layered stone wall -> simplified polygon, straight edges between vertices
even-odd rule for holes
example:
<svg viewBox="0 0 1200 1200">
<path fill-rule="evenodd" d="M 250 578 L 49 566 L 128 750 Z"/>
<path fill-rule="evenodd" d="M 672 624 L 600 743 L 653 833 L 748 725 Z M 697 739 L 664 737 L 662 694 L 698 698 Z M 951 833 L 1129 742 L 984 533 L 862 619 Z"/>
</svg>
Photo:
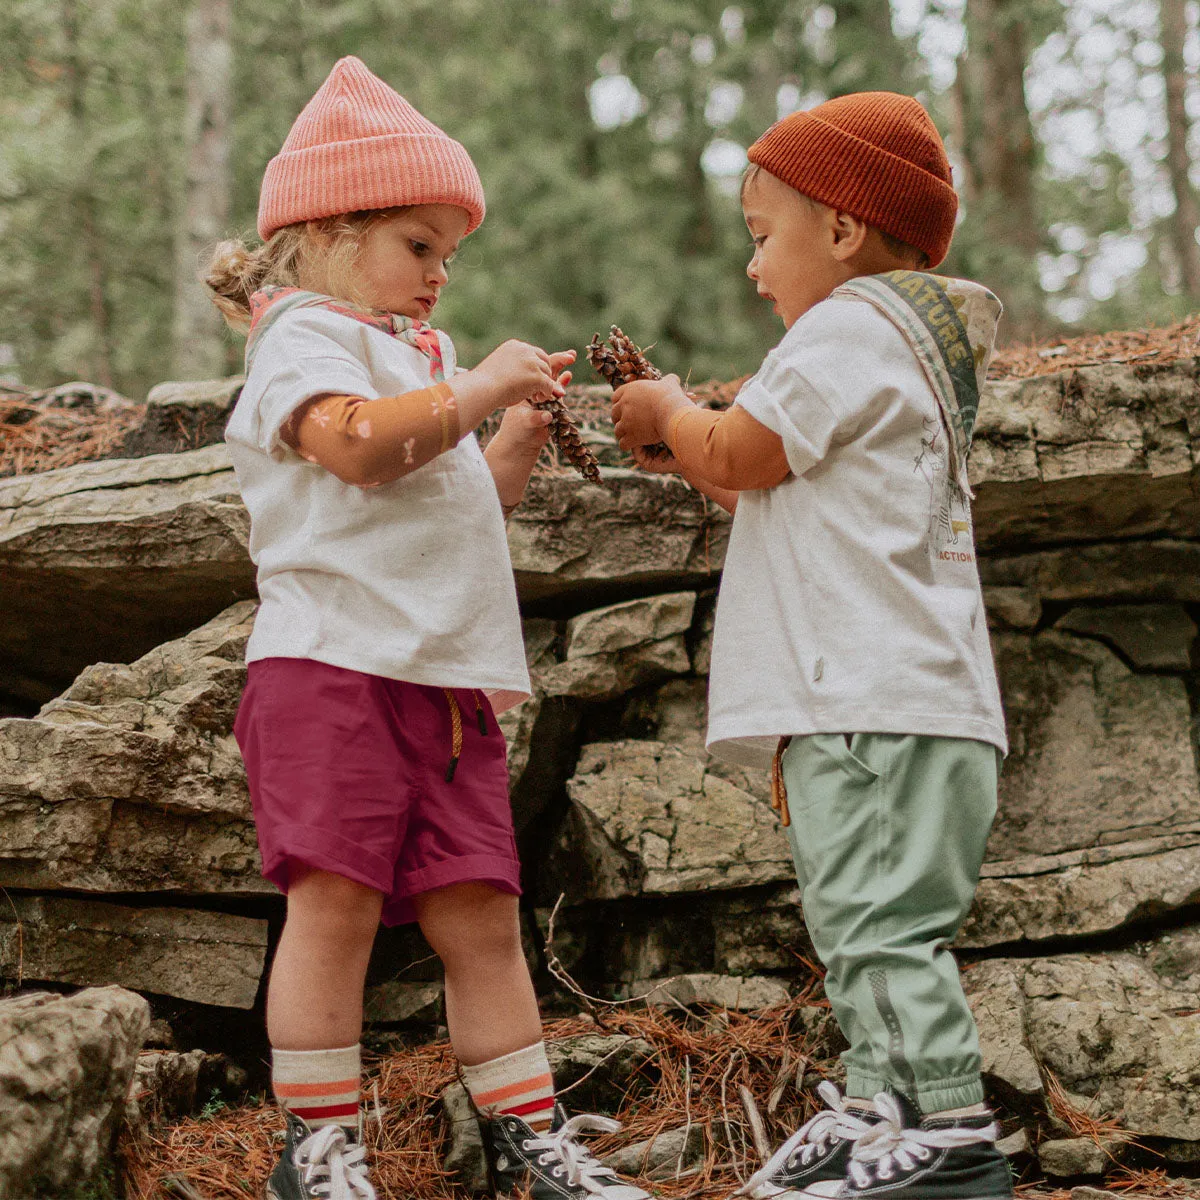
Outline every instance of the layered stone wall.
<svg viewBox="0 0 1200 1200">
<path fill-rule="evenodd" d="M 1143 1137 L 1200 1143 L 1192 1102 L 1165 1098 L 1200 1059 L 1200 779 L 1197 775 L 1195 642 L 1200 611 L 1200 396 L 1194 359 L 1158 367 L 1106 366 L 990 386 L 984 397 L 972 467 L 980 567 L 1012 741 L 982 884 L 959 943 L 978 1010 L 994 1086 L 1016 1097 L 1040 1095 L 1047 1063 L 1070 1091 L 1123 1111 Z M 0 721 L 0 882 L 15 902 L 0 908 L 0 975 L 72 983 L 119 983 L 148 993 L 237 1008 L 254 1003 L 279 902 L 259 877 L 248 798 L 231 730 L 254 608 L 246 519 L 223 446 L 93 463 L 0 482 L 0 691 L 13 717 Z M 728 517 L 679 481 L 607 466 L 600 486 L 566 475 L 540 475 L 508 526 L 536 695 L 504 718 L 529 897 L 542 928 L 560 895 L 553 950 L 588 989 L 629 994 L 676 972 L 791 977 L 809 954 L 785 840 L 764 800 L 766 779 L 710 761 L 704 752 L 705 688 L 714 601 L 729 530 Z M 437 994 L 420 978 L 387 1002 L 413 1013 Z M 611 463 L 611 431 L 593 424 L 587 434 Z M 422 953 L 401 936 L 395 962 Z"/>
</svg>

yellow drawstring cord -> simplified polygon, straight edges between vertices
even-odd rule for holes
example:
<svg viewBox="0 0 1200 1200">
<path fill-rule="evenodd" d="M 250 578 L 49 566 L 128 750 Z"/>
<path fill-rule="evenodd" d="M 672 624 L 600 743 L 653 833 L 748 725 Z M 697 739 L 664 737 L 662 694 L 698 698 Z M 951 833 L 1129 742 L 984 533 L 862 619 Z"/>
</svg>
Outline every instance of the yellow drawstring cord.
<svg viewBox="0 0 1200 1200">
<path fill-rule="evenodd" d="M 450 688 L 442 688 L 447 699 L 450 712 L 452 732 L 452 755 L 445 776 L 445 780 L 448 784 L 453 781 L 461 752 L 463 739 L 461 712 L 457 699 Z"/>
<path fill-rule="evenodd" d="M 463 731 L 461 710 L 453 690 L 449 688 L 443 688 L 450 711 L 452 734 L 452 754 L 444 779 L 448 783 L 453 781 L 461 753 L 463 742 Z M 481 736 L 487 736 L 488 732 L 486 717 L 481 694 L 477 689 L 471 689 L 475 704 L 477 723 Z"/>
</svg>

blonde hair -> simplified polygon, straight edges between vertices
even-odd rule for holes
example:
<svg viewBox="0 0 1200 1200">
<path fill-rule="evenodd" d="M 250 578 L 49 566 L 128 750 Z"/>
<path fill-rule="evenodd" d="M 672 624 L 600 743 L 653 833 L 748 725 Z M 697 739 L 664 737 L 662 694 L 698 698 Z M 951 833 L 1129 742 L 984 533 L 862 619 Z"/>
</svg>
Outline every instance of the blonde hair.
<svg viewBox="0 0 1200 1200">
<path fill-rule="evenodd" d="M 230 328 L 243 333 L 250 327 L 252 295 L 266 286 L 300 287 L 335 297 L 361 307 L 367 307 L 360 294 L 355 271 L 360 255 L 363 235 L 379 220 L 403 211 L 403 207 L 352 213 L 292 224 L 278 230 L 255 248 L 236 238 L 217 244 L 202 279 L 212 293 L 211 298 Z"/>
</svg>

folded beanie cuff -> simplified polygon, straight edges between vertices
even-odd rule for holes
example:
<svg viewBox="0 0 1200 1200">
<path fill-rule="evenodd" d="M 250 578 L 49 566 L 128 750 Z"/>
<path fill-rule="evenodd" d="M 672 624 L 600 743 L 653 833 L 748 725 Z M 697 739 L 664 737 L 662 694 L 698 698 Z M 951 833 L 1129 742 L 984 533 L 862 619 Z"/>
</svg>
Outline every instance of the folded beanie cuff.
<svg viewBox="0 0 1200 1200">
<path fill-rule="evenodd" d="M 769 129 L 748 149 L 749 160 L 811 199 L 846 212 L 925 252 L 935 266 L 945 258 L 952 237 L 958 208 L 958 197 L 952 185 L 911 161 L 871 143 L 808 112 L 797 112 Z"/>
<path fill-rule="evenodd" d="M 478 174 L 464 146 L 442 135 L 417 133 L 395 133 L 325 143 L 279 153 L 268 163 L 263 182 L 257 232 L 265 240 L 285 225 L 352 212 L 442 202 L 464 208 L 469 213 L 468 234 L 480 225 L 486 212 Z"/>
</svg>

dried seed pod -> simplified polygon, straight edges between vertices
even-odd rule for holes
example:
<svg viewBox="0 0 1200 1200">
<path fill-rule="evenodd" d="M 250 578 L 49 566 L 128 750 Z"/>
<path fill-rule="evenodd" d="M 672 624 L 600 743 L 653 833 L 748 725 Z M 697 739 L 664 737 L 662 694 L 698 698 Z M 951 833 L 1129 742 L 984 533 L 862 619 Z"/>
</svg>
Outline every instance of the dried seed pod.
<svg viewBox="0 0 1200 1200">
<path fill-rule="evenodd" d="M 535 403 L 536 407 L 543 408 L 551 413 L 550 437 L 563 456 L 589 482 L 597 483 L 601 481 L 599 463 L 592 451 L 584 442 L 580 431 L 563 400 L 555 396 L 547 400 Z"/>
<path fill-rule="evenodd" d="M 662 372 L 652 365 L 637 345 L 618 327 L 618 326 L 612 325 L 607 340 L 601 342 L 599 334 L 594 334 L 586 350 L 588 359 L 594 369 L 614 390 L 623 384 L 639 380 L 657 380 L 662 378 Z M 661 457 L 670 455 L 669 448 L 662 442 L 643 448 L 654 457 Z"/>
</svg>

